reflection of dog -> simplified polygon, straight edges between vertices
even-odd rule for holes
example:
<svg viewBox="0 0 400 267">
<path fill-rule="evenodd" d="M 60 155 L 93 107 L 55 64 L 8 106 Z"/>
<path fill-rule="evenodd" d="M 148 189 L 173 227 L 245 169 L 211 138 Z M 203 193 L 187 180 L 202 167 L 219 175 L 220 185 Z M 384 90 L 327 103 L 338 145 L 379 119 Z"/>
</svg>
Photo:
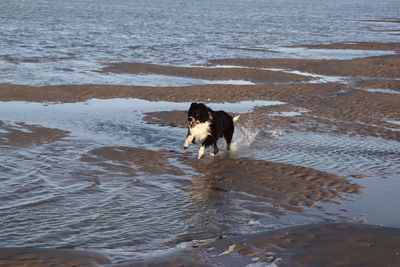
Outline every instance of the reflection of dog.
<svg viewBox="0 0 400 267">
<path fill-rule="evenodd" d="M 201 144 L 198 154 L 198 158 L 200 159 L 204 157 L 206 147 L 213 145 L 214 147 L 214 153 L 211 154 L 212 156 L 218 153 L 219 150 L 217 146 L 217 142 L 219 138 L 225 138 L 227 145 L 227 149 L 229 152 L 234 130 L 234 123 L 238 120 L 239 116 L 233 117 L 223 111 L 214 111 L 202 103 L 192 103 L 188 112 L 188 120 L 189 124 L 187 137 L 183 146 L 186 150 L 189 144 L 194 143 L 194 139 Z"/>
</svg>

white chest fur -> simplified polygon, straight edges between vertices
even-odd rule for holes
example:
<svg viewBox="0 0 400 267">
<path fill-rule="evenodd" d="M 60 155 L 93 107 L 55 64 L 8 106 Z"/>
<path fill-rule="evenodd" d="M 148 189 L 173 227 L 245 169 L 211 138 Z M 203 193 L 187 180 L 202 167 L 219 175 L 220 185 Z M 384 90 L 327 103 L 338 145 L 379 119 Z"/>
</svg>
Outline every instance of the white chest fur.
<svg viewBox="0 0 400 267">
<path fill-rule="evenodd" d="M 190 134 L 199 142 L 203 142 L 207 137 L 207 136 L 211 135 L 210 124 L 210 122 L 206 122 L 204 123 L 200 123 L 196 125 L 192 128 L 190 130 Z"/>
</svg>

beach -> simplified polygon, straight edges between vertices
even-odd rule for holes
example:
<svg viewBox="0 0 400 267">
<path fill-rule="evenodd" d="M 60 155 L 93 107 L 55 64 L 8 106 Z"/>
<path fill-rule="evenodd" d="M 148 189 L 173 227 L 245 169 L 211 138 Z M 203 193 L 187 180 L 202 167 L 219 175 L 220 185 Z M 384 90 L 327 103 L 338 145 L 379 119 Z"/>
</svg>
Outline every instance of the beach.
<svg viewBox="0 0 400 267">
<path fill-rule="evenodd" d="M 234 33 L 227 23 L 223 32 L 214 32 L 205 18 L 199 18 L 194 10 L 206 8 L 198 4 L 184 7 L 205 27 L 193 26 L 203 34 L 205 45 L 197 38 L 189 45 L 192 31 L 185 28 L 174 29 L 180 23 L 150 25 L 128 24 L 115 35 L 102 21 L 100 33 L 86 32 L 76 37 L 76 46 L 86 53 L 78 60 L 78 51 L 72 60 L 65 53 L 72 45 L 58 46 L 59 40 L 50 39 L 53 35 L 60 38 L 87 21 L 87 10 L 77 17 L 78 24 L 69 20 L 61 34 L 49 28 L 41 43 L 30 47 L 38 53 L 27 60 L 24 40 L 32 40 L 28 31 L 17 38 L 7 28 L 1 29 L 9 42 L 19 44 L 16 53 L 11 53 L 7 42 L 0 43 L 3 73 L 0 77 L 0 190 L 0 266 L 228 266 L 232 267 L 339 266 L 400 266 L 400 213 L 398 188 L 400 180 L 400 43 L 396 41 L 399 19 L 389 15 L 379 16 L 375 12 L 350 22 L 347 12 L 325 34 L 317 35 L 318 23 L 307 12 L 309 43 L 289 32 L 286 40 L 279 39 L 284 29 L 299 29 L 286 18 L 272 16 L 269 23 L 254 7 L 264 7 L 265 2 L 257 1 L 247 12 L 257 14 L 257 20 L 246 18 L 248 23 L 262 21 L 262 25 L 277 25 L 268 34 L 275 41 L 267 47 L 257 36 L 263 28 L 242 26 Z M 238 115 L 231 152 L 226 151 L 224 140 L 218 143 L 221 151 L 214 157 L 207 154 L 203 160 L 197 160 L 198 143 L 184 150 L 182 146 L 187 133 L 187 111 L 191 102 L 203 102 L 214 110 L 224 110 L 233 115 Z M 109 10 L 92 6 L 101 16 L 119 21 L 114 15 L 129 16 L 135 6 L 110 5 Z M 166 10 L 150 3 L 142 3 L 136 8 L 165 21 Z M 115 40 L 135 27 L 140 30 L 141 46 Z M 184 41 L 175 36 L 158 37 L 156 27 L 168 27 L 170 33 L 188 35 Z M 221 0 L 218 4 L 225 20 L 238 11 Z M 155 44 L 143 37 L 149 28 L 157 39 Z M 179 42 L 179 54 L 163 41 Z M 346 42 L 333 37 L 335 31 L 344 31 Z M 113 40 L 97 39 L 105 33 L 113 35 Z M 94 46 L 80 44 L 89 35 Z M 78 10 L 78 3 L 60 7 Z M 55 12 L 51 4 L 40 12 Z M 249 38 L 237 42 L 236 34 Z M 7 5 L 8 15 L 17 7 Z M 210 13 L 209 19 L 218 19 L 218 14 Z M 225 38 L 223 43 L 215 41 L 216 36 Z M 243 8 L 248 6 L 240 1 L 235 4 Z M 374 32 L 377 38 L 367 39 Z M 286 22 L 282 29 L 278 21 Z M 329 17 L 329 12 L 320 17 Z"/>
</svg>

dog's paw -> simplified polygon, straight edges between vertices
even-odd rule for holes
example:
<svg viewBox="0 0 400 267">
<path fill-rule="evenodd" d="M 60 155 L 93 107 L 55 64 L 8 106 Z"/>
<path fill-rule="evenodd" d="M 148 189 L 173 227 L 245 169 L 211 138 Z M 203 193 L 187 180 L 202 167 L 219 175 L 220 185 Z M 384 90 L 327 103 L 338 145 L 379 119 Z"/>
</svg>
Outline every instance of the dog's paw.
<svg viewBox="0 0 400 267">
<path fill-rule="evenodd" d="M 188 146 L 185 146 L 184 144 L 183 149 L 188 149 Z"/>
<path fill-rule="evenodd" d="M 215 157 L 216 155 L 216 154 L 212 152 L 210 153 L 209 154 L 210 157 Z"/>
</svg>

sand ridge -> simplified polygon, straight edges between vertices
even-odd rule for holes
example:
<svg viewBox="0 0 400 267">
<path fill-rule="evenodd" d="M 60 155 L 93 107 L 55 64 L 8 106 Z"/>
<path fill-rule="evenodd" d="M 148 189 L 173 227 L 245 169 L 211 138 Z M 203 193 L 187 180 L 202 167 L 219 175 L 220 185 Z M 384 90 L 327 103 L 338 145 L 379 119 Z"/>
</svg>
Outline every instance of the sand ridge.
<svg viewBox="0 0 400 267">
<path fill-rule="evenodd" d="M 211 68 L 202 66 L 194 67 L 184 67 L 160 65 L 144 63 L 135 63 L 119 62 L 110 64 L 101 71 L 105 72 L 120 73 L 143 74 L 151 74 L 166 75 L 211 80 L 241 80 L 250 81 L 256 83 L 285 82 L 299 82 L 312 80 L 310 77 L 282 72 L 278 73 L 272 71 L 255 68 L 215 67 Z"/>
<path fill-rule="evenodd" d="M 247 158 L 231 158 L 227 159 L 219 158 L 206 161 L 198 161 L 191 158 L 182 158 L 182 162 L 195 168 L 201 174 L 197 177 L 192 178 L 194 184 L 198 189 L 197 195 L 207 194 L 209 188 L 221 191 L 238 191 L 257 196 L 262 196 L 275 206 L 290 210 L 301 211 L 304 206 L 313 206 L 318 202 L 327 202 L 339 197 L 343 194 L 352 194 L 361 192 L 361 186 L 350 182 L 346 178 L 309 168 L 280 163 L 277 163 Z"/>
<path fill-rule="evenodd" d="M 283 209 L 301 212 L 304 206 L 313 206 L 318 202 L 326 202 L 339 198 L 344 194 L 353 194 L 360 193 L 362 187 L 349 181 L 346 177 L 342 177 L 309 168 L 280 163 L 276 163 L 248 158 L 232 158 L 228 159 L 218 158 L 201 161 L 194 159 L 192 155 L 175 151 L 155 151 L 147 149 L 131 147 L 102 147 L 90 151 L 82 160 L 96 164 L 104 168 L 136 175 L 139 171 L 157 175 L 188 175 L 182 167 L 176 165 L 173 160 L 178 161 L 187 166 L 186 169 L 192 169 L 198 173 L 191 180 L 197 197 L 206 198 L 210 188 L 217 191 L 238 191 L 266 198 L 275 206 Z M 246 183 L 242 184 L 244 179 Z"/>
<path fill-rule="evenodd" d="M 111 259 L 102 253 L 97 252 L 68 249 L 36 248 L 0 248 L 0 266 L 10 266 L 19 267 L 28 266 L 32 267 L 53 266 L 96 266 L 105 265 L 111 263 Z"/>
<path fill-rule="evenodd" d="M 34 248 L 0 248 L 0 266 L 51 266 L 72 266 L 147 267 L 154 266 L 167 267 L 190 266 L 198 267 L 211 266 L 237 267 L 248 266 L 266 266 L 273 263 L 280 267 L 333 266 L 364 266 L 368 267 L 383 266 L 398 266 L 400 262 L 400 229 L 368 225 L 347 223 L 320 223 L 308 225 L 289 227 L 278 230 L 205 241 L 199 245 L 192 246 L 168 254 L 151 256 L 144 258 L 117 263 L 105 255 L 94 252 L 69 249 Z"/>
<path fill-rule="evenodd" d="M 132 175 L 138 175 L 139 172 L 143 172 L 153 174 L 161 174 L 182 175 L 186 174 L 180 168 L 171 164 L 169 160 L 174 156 L 167 152 L 159 152 L 146 149 L 131 147 L 100 147 L 89 152 L 86 156 L 82 157 L 82 160 L 99 165 L 104 168 L 115 171 L 119 171 L 128 173 Z"/>
<path fill-rule="evenodd" d="M 20 147 L 34 145 L 39 145 L 43 144 L 50 143 L 60 140 L 68 136 L 70 132 L 58 129 L 47 128 L 37 125 L 31 125 L 20 122 L 16 123 L 12 125 L 11 124 L 0 121 L 0 130 L 3 130 L 0 133 L 0 146 L 16 147 Z"/>
<path fill-rule="evenodd" d="M 368 267 L 383 266 L 396 266 L 400 264 L 400 256 L 399 252 L 400 242 L 400 230 L 398 229 L 359 224 L 343 223 L 320 223 L 310 225 L 290 227 L 273 231 L 251 234 L 205 242 L 205 244 L 167 255 L 151 257 L 147 259 L 128 262 L 124 266 L 139 266 L 143 267 L 156 266 L 174 267 L 183 266 L 223 266 L 227 267 L 258 266 L 301 267 L 312 266 L 364 266 Z"/>
</svg>

